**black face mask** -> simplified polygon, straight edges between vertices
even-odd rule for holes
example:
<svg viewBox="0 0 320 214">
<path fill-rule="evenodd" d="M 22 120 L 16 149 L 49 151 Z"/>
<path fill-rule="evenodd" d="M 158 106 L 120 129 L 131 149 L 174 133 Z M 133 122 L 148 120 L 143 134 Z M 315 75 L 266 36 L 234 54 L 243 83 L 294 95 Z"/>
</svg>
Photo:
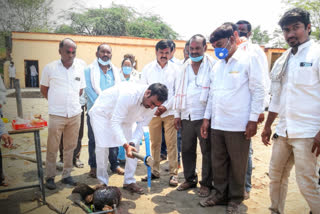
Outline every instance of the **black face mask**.
<svg viewBox="0 0 320 214">
<path fill-rule="evenodd" d="M 247 37 L 247 34 L 249 33 L 240 32 L 239 35 L 241 37 Z"/>
</svg>

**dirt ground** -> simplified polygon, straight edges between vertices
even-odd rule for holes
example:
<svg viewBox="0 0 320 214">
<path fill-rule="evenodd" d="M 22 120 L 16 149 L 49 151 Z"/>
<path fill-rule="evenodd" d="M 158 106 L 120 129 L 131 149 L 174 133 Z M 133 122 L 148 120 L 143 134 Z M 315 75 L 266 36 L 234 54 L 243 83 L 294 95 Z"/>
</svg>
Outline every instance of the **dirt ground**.
<svg viewBox="0 0 320 214">
<path fill-rule="evenodd" d="M 199 201 L 203 199 L 197 196 L 197 192 L 199 188 L 183 192 L 179 192 L 174 188 L 168 186 L 169 174 L 166 170 L 168 169 L 168 163 L 165 161 L 161 163 L 161 177 L 159 180 L 152 182 L 151 192 L 147 192 L 147 184 L 139 180 L 145 176 L 147 171 L 145 165 L 141 162 L 138 163 L 136 174 L 137 183 L 143 187 L 147 193 L 142 195 L 132 194 L 123 189 L 122 190 L 123 176 L 114 174 L 110 176 L 110 185 L 120 187 L 122 194 L 122 200 L 119 209 L 119 213 L 184 213 L 188 214 L 201 213 L 226 213 L 226 207 L 222 206 L 203 208 L 199 206 Z M 271 154 L 271 147 L 266 147 L 261 143 L 260 136 L 262 126 L 260 126 L 258 135 L 253 138 L 253 163 L 255 167 L 253 171 L 252 181 L 253 187 L 251 192 L 250 199 L 245 201 L 241 206 L 241 212 L 259 214 L 269 213 L 268 208 L 270 204 L 268 185 L 269 181 L 267 173 Z M 35 188 L 3 193 L 0 194 L 0 213 L 6 214 L 11 213 L 16 214 L 55 213 L 47 207 L 34 200 L 35 196 L 40 192 Z M 8 179 L 9 187 L 18 187 L 24 185 L 37 184 L 37 175 L 36 164 L 28 161 L 17 159 L 7 158 L 3 158 L 5 173 Z M 72 188 L 61 183 L 61 172 L 57 170 L 58 174 L 55 179 L 58 189 L 51 191 L 46 189 L 46 200 L 52 204 L 59 210 L 69 207 L 67 214 L 86 213 L 66 198 L 71 194 Z M 300 193 L 295 180 L 295 173 L 293 169 L 290 176 L 289 185 L 289 189 L 286 202 L 285 213 L 294 214 L 309 213 L 308 205 Z M 74 168 L 72 175 L 76 181 L 85 183 L 89 185 L 94 185 L 98 183 L 97 179 L 90 178 L 88 175 L 89 169 L 88 162 L 87 131 L 85 125 L 85 132 L 82 145 L 80 160 L 85 163 L 85 167 L 81 169 Z M 12 153 L 27 153 L 31 157 L 35 157 L 34 148 L 33 134 L 12 135 L 16 148 L 11 150 L 1 147 L 3 156 Z M 39 113 L 47 120 L 48 118 L 47 109 L 47 101 L 42 98 L 22 98 L 24 116 L 32 114 Z M 16 118 L 16 102 L 15 98 L 8 98 L 7 103 L 4 107 L 4 115 L 11 120 Z M 46 152 L 47 128 L 40 132 L 42 152 L 42 159 L 45 160 Z M 198 147 L 198 155 L 197 166 L 198 174 L 201 178 L 201 155 Z M 183 167 L 179 171 L 179 183 L 183 182 Z M 141 153 L 145 152 L 143 143 Z"/>
</svg>

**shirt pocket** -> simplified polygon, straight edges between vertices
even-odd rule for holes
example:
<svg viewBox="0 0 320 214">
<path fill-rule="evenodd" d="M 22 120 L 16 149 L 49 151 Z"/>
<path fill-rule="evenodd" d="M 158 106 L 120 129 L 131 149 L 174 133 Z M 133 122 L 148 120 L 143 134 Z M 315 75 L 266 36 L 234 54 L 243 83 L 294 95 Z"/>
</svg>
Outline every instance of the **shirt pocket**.
<svg viewBox="0 0 320 214">
<path fill-rule="evenodd" d="M 315 84 L 319 81 L 318 72 L 310 66 L 311 67 L 299 67 L 296 71 L 295 69 L 294 76 L 294 81 L 295 85 L 306 86 L 311 86 Z"/>
<path fill-rule="evenodd" d="M 80 89 L 81 80 L 81 76 L 79 75 L 73 75 L 72 85 L 74 89 L 74 90 L 79 91 Z"/>
<path fill-rule="evenodd" d="M 225 78 L 225 88 L 228 89 L 235 89 L 239 87 L 240 86 L 241 76 L 241 72 L 237 70 L 232 70 L 228 72 L 227 71 Z"/>
</svg>

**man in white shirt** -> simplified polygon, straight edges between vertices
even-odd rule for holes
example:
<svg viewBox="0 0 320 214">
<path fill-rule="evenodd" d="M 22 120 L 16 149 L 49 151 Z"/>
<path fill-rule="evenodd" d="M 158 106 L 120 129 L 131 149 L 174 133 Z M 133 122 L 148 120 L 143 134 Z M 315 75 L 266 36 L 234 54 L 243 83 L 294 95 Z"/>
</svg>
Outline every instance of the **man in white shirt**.
<svg viewBox="0 0 320 214">
<path fill-rule="evenodd" d="M 31 81 L 31 87 L 37 87 L 37 79 L 38 73 L 36 69 L 35 65 L 31 65 L 30 67 Z"/>
<path fill-rule="evenodd" d="M 174 126 L 174 115 L 173 106 L 175 87 L 176 73 L 180 68 L 169 60 L 171 53 L 171 43 L 167 40 L 161 40 L 156 45 L 156 60 L 153 61 L 145 66 L 142 71 L 141 82 L 145 84 L 161 83 L 167 86 L 168 90 L 168 100 L 158 108 L 153 119 L 152 120 L 149 125 L 151 144 L 151 150 L 154 161 L 152 169 L 152 179 L 158 179 L 160 176 L 160 153 L 162 136 L 161 132 L 163 123 L 165 134 L 165 138 L 169 162 L 169 171 L 170 175 L 169 184 L 171 186 L 177 186 L 178 182 L 177 171 L 178 173 L 177 152 L 177 132 Z M 144 178 L 143 181 L 147 181 L 147 178 Z"/>
<path fill-rule="evenodd" d="M 245 177 L 247 168 L 250 138 L 256 134 L 257 130 L 257 123 L 259 115 L 263 110 L 264 94 L 264 81 L 259 62 L 248 53 L 237 48 L 236 39 L 234 35 L 234 31 L 230 23 L 226 23 L 215 30 L 210 37 L 210 42 L 215 50 L 215 55 L 220 59 L 214 66 L 212 72 L 212 82 L 210 88 L 210 95 L 201 129 L 201 134 L 205 139 L 208 135 L 209 118 L 211 121 L 211 141 L 212 163 L 214 190 L 214 194 L 205 200 L 199 203 L 203 206 L 214 206 L 220 204 L 227 204 L 227 213 L 237 213 L 239 206 L 244 198 Z"/>
<path fill-rule="evenodd" d="M 48 137 L 47 145 L 46 168 L 46 187 L 51 190 L 56 188 L 54 180 L 56 173 L 56 159 L 62 133 L 63 133 L 63 151 L 64 167 L 62 175 L 62 183 L 66 184 L 75 185 L 75 183 L 70 175 L 73 165 L 73 153 L 75 148 L 76 148 L 80 124 L 81 106 L 79 102 L 79 97 L 82 93 L 85 86 L 84 70 L 86 65 L 83 60 L 75 59 L 77 46 L 72 39 L 66 38 L 59 43 L 59 54 L 61 55 L 61 59 L 50 63 L 44 67 L 41 80 L 41 94 L 48 100 L 49 114 Z"/>
<path fill-rule="evenodd" d="M 9 67 L 9 72 L 10 84 L 10 88 L 13 88 L 14 86 L 14 82 L 16 75 L 16 69 L 14 65 L 14 63 L 15 62 L 11 61 Z"/>
<path fill-rule="evenodd" d="M 261 135 L 263 143 L 270 146 L 270 138 L 272 133 L 271 126 L 277 116 L 279 116 L 279 121 L 273 136 L 273 144 L 272 153 L 269 170 L 271 204 L 270 209 L 272 213 L 284 213 L 285 202 L 288 186 L 288 178 L 293 165 L 295 165 L 296 171 L 296 178 L 300 191 L 307 202 L 313 214 L 320 214 L 320 188 L 318 182 L 319 176 L 320 130 L 320 46 L 310 40 L 311 26 L 309 12 L 299 8 L 295 8 L 286 12 L 278 22 L 282 30 L 286 41 L 290 47 L 276 62 L 273 67 L 271 74 L 271 93 L 272 97 L 269 107 L 269 112 L 265 126 Z"/>
<path fill-rule="evenodd" d="M 96 150 L 97 164 L 97 177 L 101 183 L 108 185 L 109 180 L 108 171 L 107 173 L 109 149 L 110 147 L 123 146 L 128 157 L 126 161 L 124 177 L 124 183 L 123 187 L 134 193 L 143 194 L 143 189 L 137 185 L 134 176 L 137 164 L 137 158 L 133 159 L 131 151 L 139 151 L 140 140 L 141 140 L 143 133 L 143 126 L 147 126 L 152 118 L 156 109 L 154 108 L 161 106 L 163 102 L 167 100 L 168 94 L 167 86 L 158 83 L 150 85 L 150 86 L 127 82 L 123 82 L 106 90 L 102 91 L 89 112 L 91 124 L 93 129 L 96 145 Z M 136 124 L 135 130 L 131 127 Z"/>
<path fill-rule="evenodd" d="M 252 57 L 256 57 L 260 63 L 263 70 L 260 71 L 264 74 L 265 86 L 265 91 L 264 110 L 269 106 L 270 96 L 270 81 L 268 63 L 266 55 L 258 44 L 253 44 L 249 39 L 252 33 L 251 30 L 251 25 L 248 21 L 244 20 L 239 20 L 235 25 L 233 24 L 235 32 L 234 32 L 237 42 L 239 48 L 250 53 Z M 244 196 L 245 201 L 250 198 L 250 193 L 252 185 L 251 186 L 252 167 L 253 169 L 252 158 L 253 151 L 252 146 L 252 142 L 250 142 L 250 147 L 249 154 L 247 171 L 246 176 L 246 182 Z M 264 111 L 259 115 L 258 124 L 263 122 L 264 118 Z"/>
<path fill-rule="evenodd" d="M 208 98 L 209 86 L 209 82 L 208 82 L 212 68 L 216 61 L 205 54 L 207 48 L 206 39 L 203 35 L 197 34 L 192 37 L 189 41 L 189 51 L 190 57 L 182 67 L 182 70 L 177 78 L 177 84 L 175 96 L 175 126 L 178 131 L 181 127 L 183 169 L 185 180 L 176 190 L 181 191 L 196 187 L 198 181 L 198 177 L 196 171 L 197 147 L 197 141 L 199 139 L 202 156 L 202 168 L 199 195 L 201 197 L 205 197 L 209 196 L 212 186 L 211 153 L 210 140 L 202 138 L 200 131 L 206 107 L 206 103 Z M 203 100 L 200 100 L 201 96 L 204 91 L 207 91 L 206 96 Z"/>
</svg>

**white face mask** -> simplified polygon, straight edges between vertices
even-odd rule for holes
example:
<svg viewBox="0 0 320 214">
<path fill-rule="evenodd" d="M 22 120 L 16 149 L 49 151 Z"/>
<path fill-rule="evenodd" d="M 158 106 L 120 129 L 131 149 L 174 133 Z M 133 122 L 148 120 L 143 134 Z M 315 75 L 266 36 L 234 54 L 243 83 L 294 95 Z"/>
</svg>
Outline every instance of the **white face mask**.
<svg viewBox="0 0 320 214">
<path fill-rule="evenodd" d="M 110 64 L 110 58 L 108 61 L 104 61 L 100 58 L 98 58 L 98 62 L 103 66 L 106 66 Z"/>
</svg>

